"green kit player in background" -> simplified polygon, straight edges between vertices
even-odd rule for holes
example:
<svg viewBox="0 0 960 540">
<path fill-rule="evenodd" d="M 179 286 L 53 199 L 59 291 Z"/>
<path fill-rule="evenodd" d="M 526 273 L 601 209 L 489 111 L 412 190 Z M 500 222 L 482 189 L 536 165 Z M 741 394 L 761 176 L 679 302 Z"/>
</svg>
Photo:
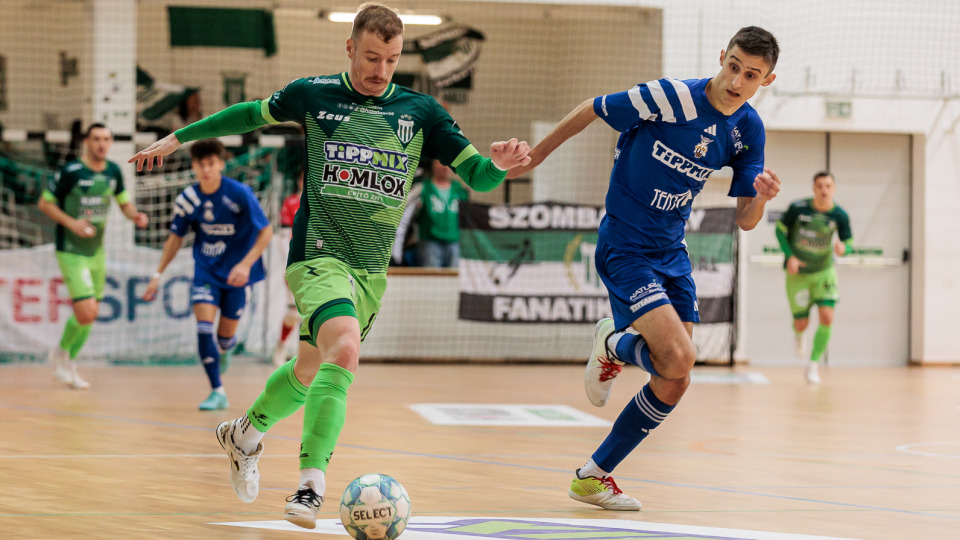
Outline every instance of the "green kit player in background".
<svg viewBox="0 0 960 540">
<path fill-rule="evenodd" d="M 105 159 L 114 140 L 110 129 L 103 124 L 94 123 L 84 132 L 82 157 L 65 165 L 55 176 L 43 192 L 38 204 L 41 211 L 56 222 L 56 256 L 72 301 L 73 313 L 67 322 L 58 347 L 51 352 L 51 360 L 56 369 L 54 377 L 75 389 L 87 389 L 91 385 L 80 377 L 73 362 L 89 336 L 92 326 L 98 315 L 99 303 L 103 299 L 106 271 L 103 239 L 111 198 L 115 198 L 125 216 L 141 228 L 147 227 L 148 215 L 138 211 L 125 188 L 119 165 Z"/>
<path fill-rule="evenodd" d="M 846 255 L 852 251 L 852 235 L 848 214 L 832 200 L 837 186 L 831 173 L 824 171 L 815 174 L 813 181 L 814 197 L 794 201 L 776 225 L 776 235 L 785 257 L 786 287 L 789 304 L 793 316 L 797 355 L 802 359 L 805 355 L 803 333 L 808 326 L 810 309 L 815 303 L 818 307 L 819 324 L 814 336 L 813 344 L 806 372 L 806 379 L 811 384 L 819 384 L 818 363 L 825 351 L 830 338 L 836 303 L 839 299 L 837 275 L 834 265 L 834 253 L 838 256 Z M 838 239 L 833 239 L 836 232 Z"/>
<path fill-rule="evenodd" d="M 295 216 L 286 277 L 302 317 L 299 356 L 278 368 L 268 379 L 265 389 L 243 417 L 220 424 L 216 435 L 230 458 L 231 482 L 241 501 L 252 502 L 260 490 L 257 462 L 262 453 L 264 434 L 278 421 L 304 407 L 299 486 L 286 505 L 284 518 L 300 526 L 312 529 L 326 489 L 325 472 L 345 420 L 347 392 L 359 363 L 359 346 L 375 320 L 386 285 L 386 273 L 391 250 L 420 155 L 431 155 L 450 166 L 471 188 L 487 192 L 505 180 L 507 170 L 529 162 L 527 143 L 512 139 L 491 144 L 491 158 L 482 157 L 436 100 L 390 83 L 403 47 L 403 25 L 394 9 L 371 3 L 361 5 L 345 48 L 351 64 L 347 72 L 294 80 L 267 100 L 237 104 L 175 132 L 134 156 L 130 161 L 149 169 L 185 141 L 247 132 L 267 124 L 293 120 L 303 125 L 306 141 L 305 181 L 301 204 Z"/>
</svg>

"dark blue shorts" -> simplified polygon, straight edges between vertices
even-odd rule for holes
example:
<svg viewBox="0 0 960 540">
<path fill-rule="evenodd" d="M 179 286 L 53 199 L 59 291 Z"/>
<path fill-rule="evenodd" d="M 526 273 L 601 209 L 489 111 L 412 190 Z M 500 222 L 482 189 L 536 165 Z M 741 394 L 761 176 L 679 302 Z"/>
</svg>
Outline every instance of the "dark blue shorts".
<svg viewBox="0 0 960 540">
<path fill-rule="evenodd" d="M 240 319 L 244 312 L 248 297 L 248 286 L 242 287 L 234 287 L 223 284 L 218 278 L 211 276 L 198 267 L 195 271 L 191 293 L 191 304 L 203 303 L 212 304 L 220 308 L 221 316 L 230 319 Z"/>
<path fill-rule="evenodd" d="M 696 286 L 689 271 L 677 276 L 676 269 L 689 269 L 689 259 L 685 248 L 655 255 L 635 253 L 616 249 L 601 241 L 597 246 L 595 258 L 598 273 L 607 288 L 617 331 L 623 330 L 644 314 L 659 306 L 671 304 L 683 322 L 700 322 L 696 298 Z"/>
</svg>

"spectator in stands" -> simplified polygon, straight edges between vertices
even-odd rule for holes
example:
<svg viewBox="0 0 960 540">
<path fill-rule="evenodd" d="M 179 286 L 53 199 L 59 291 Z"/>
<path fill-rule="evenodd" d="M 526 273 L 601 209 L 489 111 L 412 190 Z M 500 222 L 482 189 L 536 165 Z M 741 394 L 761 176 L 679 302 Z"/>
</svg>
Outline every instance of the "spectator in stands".
<svg viewBox="0 0 960 540">
<path fill-rule="evenodd" d="M 83 153 L 80 159 L 67 163 L 58 173 L 43 192 L 38 204 L 41 211 L 56 222 L 56 256 L 72 301 L 73 313 L 66 323 L 59 346 L 51 352 L 50 358 L 55 367 L 55 378 L 75 389 L 86 389 L 91 386 L 77 372 L 74 361 L 85 343 L 99 312 L 99 303 L 103 300 L 106 274 L 103 240 L 111 198 L 116 199 L 124 215 L 138 227 L 145 228 L 148 223 L 147 214 L 138 211 L 125 188 L 122 174 L 118 165 L 106 159 L 114 139 L 111 130 L 103 124 L 95 123 L 88 127 L 83 135 Z"/>
<path fill-rule="evenodd" d="M 409 231 L 408 224 L 415 223 L 418 231 L 417 256 L 419 266 L 442 268 L 457 267 L 459 262 L 459 211 L 461 204 L 468 201 L 468 192 L 459 182 L 452 180 L 453 171 L 438 160 L 432 160 L 429 176 L 421 183 L 414 186 L 408 196 L 408 203 L 398 231 Z M 396 262 L 402 255 L 405 236 L 399 233 L 393 251 L 393 257 Z"/>
</svg>

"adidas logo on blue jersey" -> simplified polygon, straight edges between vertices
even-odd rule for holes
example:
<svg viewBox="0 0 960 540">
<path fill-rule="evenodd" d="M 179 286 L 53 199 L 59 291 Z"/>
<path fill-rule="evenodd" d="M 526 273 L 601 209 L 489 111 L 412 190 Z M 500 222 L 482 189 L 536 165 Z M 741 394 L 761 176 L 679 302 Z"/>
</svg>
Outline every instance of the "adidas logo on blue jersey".
<svg viewBox="0 0 960 540">
<path fill-rule="evenodd" d="M 716 136 L 716 124 L 714 124 L 709 127 L 705 129 L 704 128 L 704 132 L 709 134 L 713 136 Z"/>
</svg>

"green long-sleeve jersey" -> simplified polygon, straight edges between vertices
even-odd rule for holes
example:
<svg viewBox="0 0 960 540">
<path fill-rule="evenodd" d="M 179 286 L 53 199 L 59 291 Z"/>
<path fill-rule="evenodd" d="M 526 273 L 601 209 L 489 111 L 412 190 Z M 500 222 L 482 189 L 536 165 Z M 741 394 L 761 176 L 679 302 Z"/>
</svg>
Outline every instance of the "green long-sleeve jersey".
<svg viewBox="0 0 960 540">
<path fill-rule="evenodd" d="M 846 244 L 849 252 L 852 239 L 852 234 L 848 214 L 836 203 L 830 211 L 822 212 L 815 209 L 811 198 L 794 201 L 776 224 L 776 235 L 786 258 L 795 255 L 806 265 L 800 267 L 800 273 L 813 273 L 829 267 L 833 265 L 833 234 L 837 234 L 839 239 Z"/>
<path fill-rule="evenodd" d="M 353 88 L 347 73 L 294 80 L 268 100 L 237 105 L 176 132 L 180 142 L 206 137 L 248 131 L 266 123 L 293 121 L 303 125 L 306 144 L 306 163 L 301 204 L 295 218 L 288 264 L 325 256 L 338 258 L 352 267 L 377 273 L 386 271 L 392 246 L 415 171 L 422 155 L 430 155 L 451 167 L 474 189 L 489 190 L 500 184 L 507 175 L 478 153 L 451 117 L 434 98 L 391 83 L 380 97 L 362 95 Z"/>
</svg>

